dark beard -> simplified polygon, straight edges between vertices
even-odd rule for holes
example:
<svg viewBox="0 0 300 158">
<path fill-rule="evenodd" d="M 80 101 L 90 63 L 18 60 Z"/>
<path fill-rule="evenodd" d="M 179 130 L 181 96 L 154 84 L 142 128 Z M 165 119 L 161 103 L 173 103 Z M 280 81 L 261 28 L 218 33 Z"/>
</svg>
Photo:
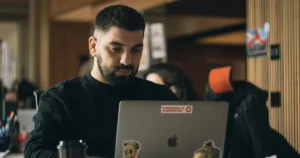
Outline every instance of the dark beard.
<svg viewBox="0 0 300 158">
<path fill-rule="evenodd" d="M 133 84 L 135 77 L 136 74 L 138 69 L 131 65 L 123 65 L 123 64 L 116 67 L 115 70 L 110 70 L 101 65 L 102 61 L 102 59 L 99 54 L 98 56 L 97 54 L 97 65 L 100 72 L 106 81 L 111 85 L 115 87 L 120 87 L 122 88 L 131 86 Z M 131 70 L 131 75 L 127 76 L 116 76 L 116 71 L 122 69 Z"/>
</svg>

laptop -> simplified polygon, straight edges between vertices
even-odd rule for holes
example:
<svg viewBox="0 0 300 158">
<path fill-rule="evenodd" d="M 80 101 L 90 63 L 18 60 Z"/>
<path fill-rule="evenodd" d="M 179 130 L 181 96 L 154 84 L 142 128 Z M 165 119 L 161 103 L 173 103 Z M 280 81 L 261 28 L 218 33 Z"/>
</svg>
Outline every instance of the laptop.
<svg viewBox="0 0 300 158">
<path fill-rule="evenodd" d="M 37 112 L 36 109 L 19 109 L 18 112 L 18 120 L 20 124 L 20 130 L 23 130 L 27 132 L 28 133 L 29 133 L 33 130 L 34 126 L 33 117 L 36 113 Z"/>
<path fill-rule="evenodd" d="M 119 112 L 117 130 L 115 153 L 116 158 L 122 157 L 125 158 L 142 158 L 146 157 L 151 158 L 204 158 L 208 157 L 213 158 L 221 158 L 223 157 L 227 123 L 227 118 L 229 105 L 225 102 L 210 102 L 178 101 L 121 101 L 119 107 Z"/>
</svg>

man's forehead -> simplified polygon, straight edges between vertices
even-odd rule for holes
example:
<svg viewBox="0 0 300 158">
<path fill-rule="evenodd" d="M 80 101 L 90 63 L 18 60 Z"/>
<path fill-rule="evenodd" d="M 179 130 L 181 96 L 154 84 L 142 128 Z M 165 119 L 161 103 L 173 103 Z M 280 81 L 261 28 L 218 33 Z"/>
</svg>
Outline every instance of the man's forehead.
<svg viewBox="0 0 300 158">
<path fill-rule="evenodd" d="M 105 33 L 103 37 L 105 38 L 105 40 L 107 43 L 116 42 L 120 43 L 124 45 L 130 44 L 138 44 L 143 42 L 143 31 L 141 30 L 134 31 L 130 31 L 122 29 L 111 29 Z"/>
<path fill-rule="evenodd" d="M 106 33 L 106 35 L 107 35 L 115 37 L 123 38 L 128 37 L 143 37 L 143 30 L 137 30 L 131 31 L 123 29 L 121 28 L 113 27 L 109 29 Z"/>
</svg>

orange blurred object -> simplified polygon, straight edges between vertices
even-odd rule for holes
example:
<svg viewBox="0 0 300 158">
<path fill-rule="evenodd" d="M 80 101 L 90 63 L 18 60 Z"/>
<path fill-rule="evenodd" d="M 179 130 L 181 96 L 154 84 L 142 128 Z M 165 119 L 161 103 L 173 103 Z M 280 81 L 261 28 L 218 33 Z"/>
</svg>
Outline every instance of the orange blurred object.
<svg viewBox="0 0 300 158">
<path fill-rule="evenodd" d="M 209 80 L 208 78 L 209 85 L 211 89 L 214 93 L 220 93 L 233 92 L 234 90 L 231 84 L 231 72 L 232 68 L 231 66 L 227 66 L 225 67 L 215 68 L 210 71 L 209 74 Z"/>
</svg>

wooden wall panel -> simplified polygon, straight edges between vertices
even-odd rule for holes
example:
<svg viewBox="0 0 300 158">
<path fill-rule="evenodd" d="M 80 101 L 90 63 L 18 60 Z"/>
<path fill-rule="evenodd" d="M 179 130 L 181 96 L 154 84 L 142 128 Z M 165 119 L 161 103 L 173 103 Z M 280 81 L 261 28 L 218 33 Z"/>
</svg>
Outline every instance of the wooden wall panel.
<svg viewBox="0 0 300 158">
<path fill-rule="evenodd" d="M 50 57 L 49 62 L 50 66 L 49 67 L 49 73 L 50 73 L 49 77 L 50 86 L 62 81 L 78 77 L 79 70 L 80 64 L 79 55 L 89 55 L 88 44 L 88 38 L 90 34 L 90 24 L 88 23 L 59 22 L 50 22 L 50 32 L 49 57 Z"/>
<path fill-rule="evenodd" d="M 300 98 L 300 63 L 299 46 L 300 42 L 299 31 L 299 13 L 300 5 L 299 0 L 247 0 L 247 24 L 248 29 L 258 28 L 263 26 L 265 22 L 269 22 L 270 26 L 269 45 L 276 44 L 280 44 L 281 48 L 281 60 L 272 60 L 269 58 L 270 50 L 268 52 L 268 56 L 252 58 L 247 59 L 248 74 L 248 81 L 249 81 L 270 92 L 277 91 L 281 92 L 281 106 L 277 108 L 270 107 L 270 100 L 268 104 L 270 112 L 270 122 L 272 127 L 284 135 L 294 148 L 296 148 L 300 153 Z"/>
<path fill-rule="evenodd" d="M 81 7 L 89 4 L 90 2 L 90 0 L 51 0 L 49 1 L 50 9 L 50 16 L 54 17 L 61 14 L 68 12 L 72 10 L 77 9 Z"/>
</svg>

